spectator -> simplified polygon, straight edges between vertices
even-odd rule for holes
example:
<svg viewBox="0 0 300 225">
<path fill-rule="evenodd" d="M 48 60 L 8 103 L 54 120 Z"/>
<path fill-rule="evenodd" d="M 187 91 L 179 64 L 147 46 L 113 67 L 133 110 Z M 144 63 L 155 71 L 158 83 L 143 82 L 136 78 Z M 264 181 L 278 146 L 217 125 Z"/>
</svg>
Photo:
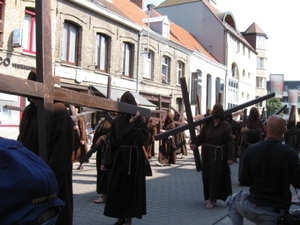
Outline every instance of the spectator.
<svg viewBox="0 0 300 225">
<path fill-rule="evenodd" d="M 284 120 L 278 115 L 272 115 L 268 120 L 266 125 L 264 126 L 267 136 L 266 140 L 249 146 L 244 154 L 243 161 L 239 177 L 240 184 L 244 186 L 249 186 L 249 193 L 244 190 L 229 196 L 226 201 L 228 208 L 231 221 L 233 225 L 242 225 L 244 217 L 256 224 L 261 224 L 276 225 L 280 210 L 284 208 L 283 204 L 288 200 L 284 198 L 285 171 L 284 166 L 286 162 L 288 166 L 288 180 L 290 184 L 299 189 L 300 187 L 300 165 L 298 156 L 296 151 L 289 146 L 282 143 L 284 134 L 286 131 Z M 289 196 L 288 199 L 291 200 L 291 193 L 288 189 Z M 288 204 L 290 206 L 290 200 Z"/>
<path fill-rule="evenodd" d="M 54 174 L 51 168 L 38 156 L 24 147 L 20 142 L 0 137 L 0 180 L 3 182 L 0 182 L 0 224 L 10 225 L 21 224 L 39 225 L 45 222 L 48 224 L 54 224 L 65 203 L 57 197 L 58 185 Z"/>
<path fill-rule="evenodd" d="M 87 144 L 91 145 L 89 144 L 91 144 L 93 139 L 94 131 L 91 126 L 91 124 L 92 123 L 88 122 L 86 124 L 86 138 Z"/>
</svg>

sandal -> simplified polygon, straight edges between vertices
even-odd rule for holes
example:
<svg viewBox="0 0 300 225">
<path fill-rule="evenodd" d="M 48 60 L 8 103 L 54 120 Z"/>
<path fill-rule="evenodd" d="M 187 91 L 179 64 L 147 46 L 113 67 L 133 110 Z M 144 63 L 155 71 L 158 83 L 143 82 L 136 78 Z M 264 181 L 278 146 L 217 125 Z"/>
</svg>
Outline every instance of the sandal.
<svg viewBox="0 0 300 225">
<path fill-rule="evenodd" d="M 106 196 L 100 196 L 99 198 L 94 200 L 94 203 L 98 204 L 102 204 L 105 203 L 106 199 Z"/>
</svg>

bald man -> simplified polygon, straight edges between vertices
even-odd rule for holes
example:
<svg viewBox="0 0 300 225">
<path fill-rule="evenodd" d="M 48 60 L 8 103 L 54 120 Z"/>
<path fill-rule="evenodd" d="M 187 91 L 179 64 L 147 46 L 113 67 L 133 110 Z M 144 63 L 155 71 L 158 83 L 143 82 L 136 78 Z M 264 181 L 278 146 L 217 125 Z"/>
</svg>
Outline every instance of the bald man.
<svg viewBox="0 0 300 225">
<path fill-rule="evenodd" d="M 288 145 L 282 144 L 283 136 L 286 131 L 284 120 L 279 115 L 272 115 L 268 120 L 264 128 L 267 134 L 265 141 L 254 144 L 248 147 L 243 158 L 243 163 L 239 179 L 240 184 L 244 186 L 249 186 L 249 192 L 241 191 L 229 196 L 226 201 L 228 208 L 230 217 L 233 225 L 243 225 L 243 217 L 244 217 L 256 224 L 269 224 L 267 225 L 277 224 L 277 217 L 279 216 L 280 210 L 284 208 L 283 204 L 284 200 L 284 165 L 285 159 L 288 161 L 290 182 L 295 188 L 300 188 L 300 166 L 297 152 Z M 289 199 L 291 199 L 291 193 L 289 189 Z"/>
</svg>

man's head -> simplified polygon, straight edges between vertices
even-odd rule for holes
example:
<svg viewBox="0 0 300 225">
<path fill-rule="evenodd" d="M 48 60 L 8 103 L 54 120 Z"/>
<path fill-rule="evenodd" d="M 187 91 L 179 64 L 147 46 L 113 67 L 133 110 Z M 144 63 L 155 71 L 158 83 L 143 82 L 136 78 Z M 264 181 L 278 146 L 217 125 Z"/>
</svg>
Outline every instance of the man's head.
<svg viewBox="0 0 300 225">
<path fill-rule="evenodd" d="M 57 197 L 57 191 L 58 187 L 56 178 L 51 168 L 37 155 L 24 147 L 20 142 L 3 138 L 0 137 L 0 180 L 3 182 L 0 182 L 0 224 L 35 224 L 34 222 L 38 216 L 52 209 L 58 209 L 64 206 L 64 202 Z M 58 210 L 55 210 L 57 215 Z"/>
<path fill-rule="evenodd" d="M 283 135 L 286 131 L 286 128 L 284 120 L 280 116 L 276 115 L 273 115 L 268 118 L 267 123 L 264 127 L 264 129 L 267 134 L 267 138 L 275 138 L 281 141 L 283 137 Z"/>
</svg>

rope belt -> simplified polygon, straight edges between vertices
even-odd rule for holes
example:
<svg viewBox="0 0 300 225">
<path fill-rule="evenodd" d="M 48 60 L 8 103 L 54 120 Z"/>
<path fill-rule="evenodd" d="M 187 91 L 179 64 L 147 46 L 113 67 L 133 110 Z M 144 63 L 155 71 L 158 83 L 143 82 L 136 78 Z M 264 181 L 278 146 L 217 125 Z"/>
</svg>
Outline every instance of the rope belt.
<svg viewBox="0 0 300 225">
<path fill-rule="evenodd" d="M 132 152 L 132 148 L 134 148 L 138 149 L 138 147 L 134 145 L 121 145 L 118 147 L 123 148 L 130 148 L 129 159 L 128 176 L 130 173 L 131 175 L 131 170 L 130 172 L 132 160 L 131 159 Z"/>
<path fill-rule="evenodd" d="M 216 154 L 218 149 L 222 150 L 221 151 L 221 160 L 223 160 L 223 147 L 225 147 L 225 145 L 219 146 L 207 144 L 203 144 L 206 146 L 215 148 L 214 155 L 215 156 L 214 161 L 216 161 Z"/>
</svg>

